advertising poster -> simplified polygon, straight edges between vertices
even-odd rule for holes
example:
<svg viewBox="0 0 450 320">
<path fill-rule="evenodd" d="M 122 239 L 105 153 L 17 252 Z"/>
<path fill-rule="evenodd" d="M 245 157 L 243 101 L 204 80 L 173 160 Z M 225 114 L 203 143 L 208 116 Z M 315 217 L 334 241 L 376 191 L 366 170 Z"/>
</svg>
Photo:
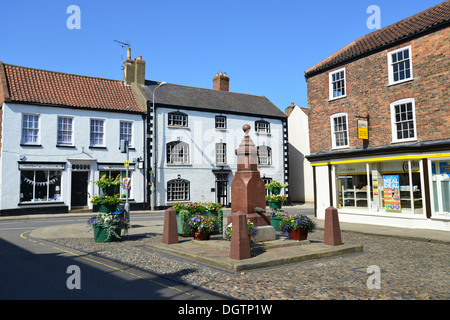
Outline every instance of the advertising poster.
<svg viewBox="0 0 450 320">
<path fill-rule="evenodd" d="M 401 206 L 399 190 L 400 185 L 399 184 L 399 175 L 384 175 L 383 178 L 383 186 L 384 196 L 385 208 L 386 210 L 400 212 L 401 210 Z"/>
</svg>

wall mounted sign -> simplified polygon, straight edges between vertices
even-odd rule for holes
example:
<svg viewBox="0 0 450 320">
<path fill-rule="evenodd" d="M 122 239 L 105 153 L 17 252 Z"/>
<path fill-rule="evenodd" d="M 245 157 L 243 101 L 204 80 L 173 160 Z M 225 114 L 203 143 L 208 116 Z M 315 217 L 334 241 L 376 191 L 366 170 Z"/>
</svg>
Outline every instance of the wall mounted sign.
<svg viewBox="0 0 450 320">
<path fill-rule="evenodd" d="M 366 139 L 366 141 L 369 137 L 368 130 L 368 120 L 366 119 L 358 119 L 357 122 L 358 134 L 358 138 L 361 139 Z"/>
</svg>

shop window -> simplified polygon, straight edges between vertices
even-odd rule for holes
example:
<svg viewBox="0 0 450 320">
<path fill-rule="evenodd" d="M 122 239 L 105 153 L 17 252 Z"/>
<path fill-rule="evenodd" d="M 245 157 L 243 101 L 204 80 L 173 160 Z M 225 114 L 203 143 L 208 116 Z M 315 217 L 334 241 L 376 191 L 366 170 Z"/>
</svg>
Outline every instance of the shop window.
<svg viewBox="0 0 450 320">
<path fill-rule="evenodd" d="M 386 162 L 370 163 L 368 166 L 364 163 L 344 164 L 336 166 L 338 175 L 337 188 L 339 208 L 356 208 L 360 209 L 364 208 L 373 212 L 398 213 L 410 213 L 419 214 L 423 213 L 422 191 L 419 161 L 409 161 Z"/>
<path fill-rule="evenodd" d="M 61 171 L 43 170 L 22 170 L 21 173 L 20 196 L 20 202 L 42 202 L 61 201 Z"/>
<path fill-rule="evenodd" d="M 419 162 L 415 161 L 403 161 L 401 162 L 392 162 L 382 163 L 381 199 L 382 207 L 386 212 L 409 213 L 423 213 L 422 190 L 420 177 Z"/>
<path fill-rule="evenodd" d="M 450 215 L 450 161 L 433 161 L 432 164 L 432 180 L 433 192 L 434 212 L 439 215 Z"/>
</svg>

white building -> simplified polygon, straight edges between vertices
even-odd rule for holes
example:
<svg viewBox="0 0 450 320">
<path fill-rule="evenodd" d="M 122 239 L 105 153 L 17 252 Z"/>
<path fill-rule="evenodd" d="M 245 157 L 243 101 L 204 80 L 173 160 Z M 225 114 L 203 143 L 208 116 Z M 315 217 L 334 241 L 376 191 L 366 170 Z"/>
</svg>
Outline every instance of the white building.
<svg viewBox="0 0 450 320">
<path fill-rule="evenodd" d="M 131 85 L 141 106 L 148 108 L 149 118 L 148 135 L 149 139 L 148 152 L 150 175 L 147 181 L 155 181 L 156 193 L 155 208 L 167 207 L 178 201 L 195 202 L 219 202 L 225 205 L 230 205 L 230 187 L 237 167 L 235 151 L 238 147 L 244 135 L 242 128 L 245 123 L 251 126 L 250 136 L 259 150 L 259 168 L 262 178 L 267 182 L 273 179 L 287 183 L 289 178 L 287 140 L 287 116 L 282 112 L 265 97 L 229 92 L 229 78 L 224 74 L 217 74 L 213 81 L 213 90 L 145 80 L 145 64 L 140 57 L 132 61 L 129 56 L 124 65 L 125 81 Z M 156 158 L 153 158 L 152 143 L 154 138 L 153 125 L 153 96 L 156 116 Z"/>
<path fill-rule="evenodd" d="M 145 199 L 144 169 L 145 147 L 144 134 L 145 114 L 139 107 L 130 88 L 120 81 L 88 77 L 8 65 L 0 62 L 1 149 L 0 158 L 0 214 L 5 214 L 64 212 L 82 207 L 93 209 L 92 197 L 101 192 L 93 182 L 103 174 L 115 177 L 119 174 L 125 176 L 126 168 L 124 164 L 127 155 L 119 152 L 120 139 L 127 139 L 130 145 L 129 158 L 129 175 L 131 179 L 130 202 L 131 208 L 143 207 Z M 121 197 L 126 197 L 125 190 L 120 188 Z"/>
<path fill-rule="evenodd" d="M 292 201 L 297 202 L 310 202 L 314 201 L 313 177 L 311 163 L 304 157 L 310 154 L 308 117 L 308 110 L 300 107 L 292 103 L 290 107 L 286 108 L 286 113 L 288 117 L 289 143 L 289 161 L 291 165 L 289 172 L 290 194 Z"/>
</svg>

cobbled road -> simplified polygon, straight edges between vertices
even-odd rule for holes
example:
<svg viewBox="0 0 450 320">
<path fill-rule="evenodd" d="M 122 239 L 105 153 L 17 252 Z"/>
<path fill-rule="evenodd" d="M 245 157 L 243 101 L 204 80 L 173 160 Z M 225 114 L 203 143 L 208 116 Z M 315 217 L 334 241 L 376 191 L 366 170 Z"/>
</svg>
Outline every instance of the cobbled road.
<svg viewBox="0 0 450 320">
<path fill-rule="evenodd" d="M 239 299 L 314 300 L 329 300 L 333 299 L 344 300 L 374 299 L 393 300 L 448 300 L 450 296 L 450 245 L 346 232 L 342 232 L 342 241 L 363 245 L 363 252 L 359 253 L 330 258 L 314 260 L 271 268 L 254 270 L 235 274 L 154 251 L 144 246 L 151 241 L 161 241 L 161 235 L 150 236 L 143 238 L 124 238 L 122 242 L 110 243 L 97 243 L 92 239 L 58 239 L 51 242 L 67 247 L 108 258 L 122 263 L 211 290 L 221 294 Z M 323 241 L 323 230 L 318 230 L 308 236 L 310 240 Z M 379 288 L 369 288 L 368 281 L 373 284 L 372 278 L 379 275 Z M 379 274 L 367 269 L 372 266 L 379 268 Z"/>
</svg>

